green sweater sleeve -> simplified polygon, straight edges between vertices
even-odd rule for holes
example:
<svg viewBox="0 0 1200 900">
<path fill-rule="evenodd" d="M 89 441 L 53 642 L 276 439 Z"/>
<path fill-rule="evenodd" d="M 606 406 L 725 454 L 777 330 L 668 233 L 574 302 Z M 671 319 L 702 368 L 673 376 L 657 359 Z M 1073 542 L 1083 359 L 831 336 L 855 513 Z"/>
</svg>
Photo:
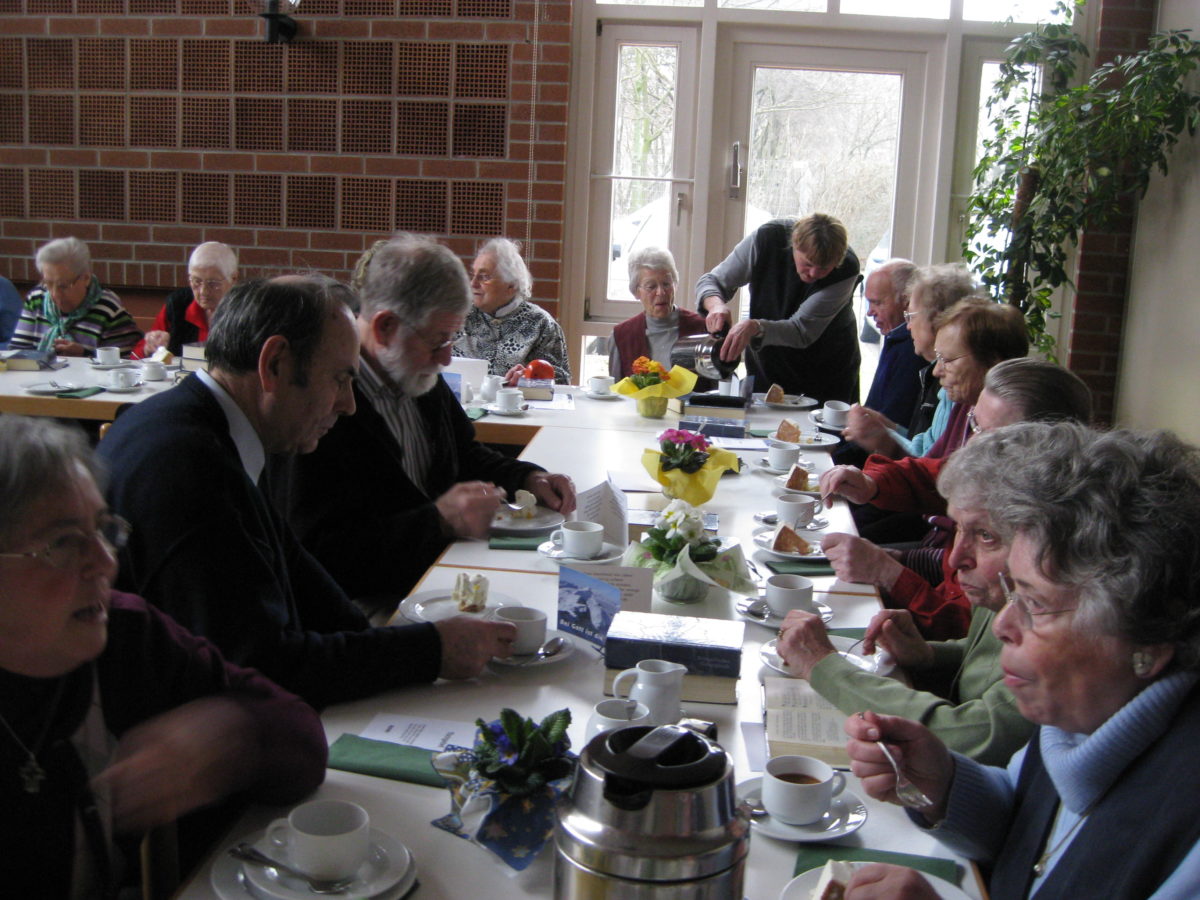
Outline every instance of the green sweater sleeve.
<svg viewBox="0 0 1200 900">
<path fill-rule="evenodd" d="M 815 691 L 848 715 L 867 710 L 914 719 L 926 725 L 952 749 L 987 765 L 1005 765 L 1013 753 L 1026 743 L 1035 727 L 1020 715 L 1012 695 L 1003 684 L 999 664 L 1000 642 L 990 631 L 992 613 L 981 609 L 974 612 L 970 631 L 966 639 L 935 645 L 935 666 L 955 659 L 962 660 L 954 681 L 957 697 L 948 698 L 913 689 L 896 680 L 866 672 L 834 653 L 814 666 L 810 679 Z"/>
</svg>

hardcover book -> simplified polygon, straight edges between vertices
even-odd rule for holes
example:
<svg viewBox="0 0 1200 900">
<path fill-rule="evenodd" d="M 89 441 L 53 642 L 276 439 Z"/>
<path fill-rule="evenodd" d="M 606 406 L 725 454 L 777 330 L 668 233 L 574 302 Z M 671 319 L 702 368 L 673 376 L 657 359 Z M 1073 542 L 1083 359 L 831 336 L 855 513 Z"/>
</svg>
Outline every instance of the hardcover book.
<svg viewBox="0 0 1200 900">
<path fill-rule="evenodd" d="M 742 646 L 745 628 L 745 622 L 622 610 L 615 616 L 609 628 L 604 648 L 605 663 L 608 668 L 627 669 L 646 659 L 661 659 L 685 665 L 692 675 L 712 675 L 736 678 L 740 675 Z"/>
</svg>

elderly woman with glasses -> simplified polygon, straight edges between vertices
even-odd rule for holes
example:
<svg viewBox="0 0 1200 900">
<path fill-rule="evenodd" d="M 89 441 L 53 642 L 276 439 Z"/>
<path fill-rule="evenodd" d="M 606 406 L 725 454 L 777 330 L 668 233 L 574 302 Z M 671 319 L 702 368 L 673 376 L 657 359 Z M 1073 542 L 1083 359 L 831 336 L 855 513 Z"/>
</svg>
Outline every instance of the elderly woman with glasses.
<svg viewBox="0 0 1200 900">
<path fill-rule="evenodd" d="M 639 357 L 649 357 L 670 370 L 672 349 L 679 340 L 694 335 L 705 334 L 707 329 L 704 317 L 692 311 L 675 306 L 675 292 L 678 281 L 678 272 L 672 255 L 668 250 L 648 246 L 630 255 L 628 264 L 630 292 L 642 303 L 643 311 L 614 327 L 609 354 L 609 374 L 618 379 L 632 375 L 632 362 Z"/>
<path fill-rule="evenodd" d="M 504 376 L 506 384 L 515 385 L 529 363 L 539 359 L 547 363 L 554 371 L 533 371 L 533 377 L 554 379 L 558 383 L 570 383 L 570 371 L 563 329 L 548 312 L 531 301 L 532 276 L 520 254 L 520 244 L 505 238 L 492 238 L 481 247 L 472 265 L 470 281 L 473 305 L 469 311 L 463 329 L 454 344 L 454 355 L 487 360 L 490 374 Z"/>
<path fill-rule="evenodd" d="M 0 419 L 0 828 L 5 837 L 0 872 L 5 897 L 108 897 L 136 879 L 136 841 L 145 830 L 238 795 L 273 804 L 296 801 L 323 781 L 327 749 L 321 723 L 311 708 L 254 671 L 227 664 L 217 650 L 135 596 L 114 592 L 115 554 L 128 537 L 128 524 L 108 511 L 97 484 L 99 473 L 83 434 L 49 420 L 6 415 Z M 197 822 L 188 816 L 179 834 L 195 837 Z M 193 859 L 205 848 L 184 843 L 180 850 Z M 222 824 L 207 818 L 209 833 Z"/>
<path fill-rule="evenodd" d="M 1021 458 L 987 443 L 969 445 L 949 459 L 937 484 L 958 527 L 945 564 L 953 590 L 965 597 L 972 608 L 966 638 L 928 643 L 917 630 L 912 614 L 906 609 L 884 609 L 872 620 L 862 646 L 867 655 L 884 650 L 913 677 L 915 687 L 859 668 L 836 652 L 818 615 L 791 611 L 782 625 L 777 648 L 793 673 L 808 680 L 819 694 L 848 714 L 870 710 L 919 719 L 952 748 L 969 757 L 997 765 L 1007 760 L 1028 738 L 1031 726 L 1019 715 L 1010 692 L 1004 687 L 999 661 L 1001 644 L 991 629 L 994 616 L 1005 603 L 998 577 L 1007 564 L 1009 545 L 996 528 L 988 511 L 994 470 L 1017 464 Z"/>
<path fill-rule="evenodd" d="M 1195 750 L 1200 736 L 1200 618 L 1200 452 L 1166 433 L 1094 432 L 1078 425 L 1021 424 L 979 437 L 970 448 L 997 446 L 1022 463 L 997 469 L 987 506 L 994 525 L 1011 546 L 1005 583 L 1007 604 L 993 622 L 1005 684 L 1023 716 L 1038 728 L 1030 742 L 1003 768 L 991 768 L 952 752 L 920 723 L 872 714 L 846 722 L 853 768 L 872 797 L 895 800 L 896 778 L 874 741 L 884 740 L 898 751 L 902 771 L 933 803 L 913 814 L 919 825 L 937 827 L 938 837 L 985 864 L 994 900 L 1031 897 L 1194 898 L 1200 895 L 1200 822 L 1192 801 L 1200 792 Z M 858 872 L 847 896 L 861 886 L 866 896 L 937 897 L 923 880 L 888 866 Z"/>
<path fill-rule="evenodd" d="M 238 273 L 237 255 L 232 248 L 220 242 L 204 242 L 194 249 L 188 261 L 188 287 L 176 290 L 168 295 L 150 330 L 134 349 L 133 356 L 139 358 L 151 356 L 160 348 L 165 347 L 171 354 L 180 355 L 184 343 L 203 342 L 207 340 L 210 318 L 236 281 Z"/>
<path fill-rule="evenodd" d="M 104 288 L 92 273 L 90 252 L 86 243 L 73 237 L 54 240 L 40 247 L 35 258 L 42 282 L 28 295 L 10 343 L 10 348 L 50 350 L 61 356 L 86 356 L 101 346 L 117 346 L 128 356 L 143 335 L 115 293 Z"/>
</svg>

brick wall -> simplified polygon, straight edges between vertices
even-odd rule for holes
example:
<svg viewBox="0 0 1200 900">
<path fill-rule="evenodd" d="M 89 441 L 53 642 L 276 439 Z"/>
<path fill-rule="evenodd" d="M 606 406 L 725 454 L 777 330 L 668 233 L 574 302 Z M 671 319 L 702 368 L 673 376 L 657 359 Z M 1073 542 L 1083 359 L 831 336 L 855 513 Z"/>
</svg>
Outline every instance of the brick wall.
<svg viewBox="0 0 1200 900">
<path fill-rule="evenodd" d="M 361 250 L 398 229 L 435 234 L 469 262 L 480 239 L 502 234 L 525 241 L 537 298 L 556 312 L 561 260 L 571 13 L 569 0 L 304 0 L 295 16 L 301 29 L 293 44 L 267 44 L 252 0 L 0 0 L 0 271 L 16 281 L 37 280 L 32 254 L 46 239 L 73 234 L 89 242 L 99 278 L 109 286 L 167 290 L 183 283 L 189 250 L 204 240 L 221 240 L 239 249 L 244 277 L 311 268 L 346 278 Z"/>
<path fill-rule="evenodd" d="M 1089 230 L 1081 236 L 1077 259 L 1075 312 L 1063 362 L 1086 382 L 1093 391 L 1097 420 L 1106 423 L 1112 422 L 1126 308 L 1136 203 L 1130 200 L 1121 221 L 1104 232 Z M 1099 22 L 1093 62 L 1097 66 L 1118 56 L 1144 48 L 1154 28 L 1157 0 L 1103 0 L 1099 5 Z"/>
</svg>

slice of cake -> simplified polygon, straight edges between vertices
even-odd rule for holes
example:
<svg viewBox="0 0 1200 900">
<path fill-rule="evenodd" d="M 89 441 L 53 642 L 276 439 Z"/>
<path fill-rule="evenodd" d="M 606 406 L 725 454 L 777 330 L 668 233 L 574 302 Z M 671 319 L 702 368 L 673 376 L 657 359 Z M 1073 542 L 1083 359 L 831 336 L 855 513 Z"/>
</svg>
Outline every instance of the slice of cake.
<svg viewBox="0 0 1200 900">
<path fill-rule="evenodd" d="M 794 530 L 786 525 L 781 525 L 776 534 L 772 546 L 775 551 L 801 554 L 806 555 L 811 552 L 811 545 Z"/>
<path fill-rule="evenodd" d="M 811 900 L 842 900 L 848 883 L 853 875 L 853 867 L 847 862 L 830 859 L 824 866 L 819 880 L 811 895 Z"/>
<path fill-rule="evenodd" d="M 785 393 L 782 387 L 778 383 L 773 383 L 764 396 L 765 402 L 772 403 L 781 403 L 785 401 Z"/>
<path fill-rule="evenodd" d="M 481 575 L 470 576 L 465 573 L 458 573 L 451 597 L 461 613 L 475 613 L 483 611 L 486 607 L 489 584 L 487 578 Z"/>
<path fill-rule="evenodd" d="M 801 429 L 797 423 L 789 419 L 784 418 L 778 427 L 775 436 L 778 441 L 792 443 L 799 443 L 801 436 Z"/>
<path fill-rule="evenodd" d="M 806 491 L 810 490 L 809 483 L 809 472 L 798 464 L 793 464 L 789 472 L 785 486 L 788 490 L 799 491 Z"/>
<path fill-rule="evenodd" d="M 535 517 L 537 504 L 535 495 L 529 491 L 520 489 L 515 492 L 513 503 L 521 508 L 518 510 L 512 510 L 510 513 L 511 517 L 517 519 L 531 519 Z"/>
</svg>

